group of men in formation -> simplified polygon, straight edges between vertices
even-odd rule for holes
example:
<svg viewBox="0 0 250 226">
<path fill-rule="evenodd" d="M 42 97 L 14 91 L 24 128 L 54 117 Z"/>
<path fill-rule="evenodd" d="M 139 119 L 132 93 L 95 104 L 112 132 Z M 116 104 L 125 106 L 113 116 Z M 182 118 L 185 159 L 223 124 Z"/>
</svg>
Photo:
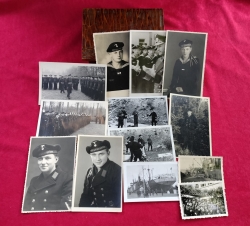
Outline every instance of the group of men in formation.
<svg viewBox="0 0 250 226">
<path fill-rule="evenodd" d="M 132 67 L 131 65 L 132 71 L 132 93 L 155 93 L 162 92 L 162 88 L 163 68 L 164 64 L 165 44 L 166 36 L 164 36 L 157 34 L 155 38 L 155 46 L 148 46 L 146 42 L 141 45 L 132 45 Z"/>
<path fill-rule="evenodd" d="M 42 89 L 45 90 L 55 90 L 59 89 L 61 93 L 65 93 L 65 89 L 67 92 L 67 98 L 70 99 L 70 93 L 71 95 L 73 88 L 76 92 L 78 90 L 79 82 L 81 86 L 81 92 L 92 99 L 93 100 L 98 100 L 102 101 L 105 100 L 105 79 L 101 77 L 82 76 L 80 79 L 76 76 L 71 76 L 71 74 L 70 74 L 66 76 L 59 75 L 59 79 L 56 74 L 54 77 L 51 75 L 43 75 L 42 78 Z"/>
<path fill-rule="evenodd" d="M 41 121 L 40 125 L 39 136 L 67 136 L 71 134 L 81 128 L 89 124 L 91 120 L 91 116 L 84 114 L 69 114 L 62 112 L 63 113 L 51 112 L 43 112 L 41 116 Z"/>
<path fill-rule="evenodd" d="M 137 141 L 135 141 L 135 137 L 133 136 L 127 137 L 127 140 L 125 145 L 126 147 L 126 152 L 127 154 L 130 150 L 130 162 L 144 161 L 146 161 L 146 143 L 144 140 L 142 135 L 139 135 L 139 137 Z M 148 147 L 147 151 L 152 151 L 152 148 L 153 142 L 150 135 L 148 135 L 147 142 L 147 147 Z"/>
</svg>

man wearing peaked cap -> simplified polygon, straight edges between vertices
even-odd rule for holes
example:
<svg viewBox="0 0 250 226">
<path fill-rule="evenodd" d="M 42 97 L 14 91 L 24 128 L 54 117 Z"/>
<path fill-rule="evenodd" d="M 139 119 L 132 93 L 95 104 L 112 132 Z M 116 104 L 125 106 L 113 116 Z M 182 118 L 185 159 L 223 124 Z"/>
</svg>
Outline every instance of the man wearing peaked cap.
<svg viewBox="0 0 250 226">
<path fill-rule="evenodd" d="M 63 210 L 67 210 L 71 208 L 72 190 L 72 185 L 73 177 L 62 170 L 57 164 L 59 160 L 58 153 L 61 149 L 61 145 L 40 144 L 33 150 L 32 155 L 33 157 L 37 158 L 38 166 L 41 172 L 40 175 L 32 178 L 28 189 L 25 198 L 23 206 L 23 211 L 42 211 Z"/>
<path fill-rule="evenodd" d="M 123 51 L 124 43 L 122 42 L 113 42 L 108 46 L 107 50 L 106 50 L 109 55 L 111 59 L 111 60 L 107 65 L 107 91 L 114 91 L 125 90 L 129 89 L 129 63 L 123 60 Z"/>
<path fill-rule="evenodd" d="M 180 58 L 176 60 L 174 67 L 172 79 L 169 90 L 167 94 L 171 93 L 175 93 L 189 95 L 198 95 L 197 90 L 197 82 L 200 75 L 200 66 L 199 59 L 191 54 L 192 53 L 192 49 L 193 43 L 191 40 L 185 39 L 178 43 L 181 51 L 181 56 Z"/>
<path fill-rule="evenodd" d="M 121 167 L 113 161 L 109 160 L 110 150 L 111 146 L 109 141 L 105 140 L 102 141 L 96 140 L 86 147 L 86 152 L 89 154 L 93 164 L 93 166 L 87 170 L 86 176 L 85 178 L 83 192 L 80 199 L 79 207 L 109 207 L 116 208 L 121 207 Z"/>
</svg>

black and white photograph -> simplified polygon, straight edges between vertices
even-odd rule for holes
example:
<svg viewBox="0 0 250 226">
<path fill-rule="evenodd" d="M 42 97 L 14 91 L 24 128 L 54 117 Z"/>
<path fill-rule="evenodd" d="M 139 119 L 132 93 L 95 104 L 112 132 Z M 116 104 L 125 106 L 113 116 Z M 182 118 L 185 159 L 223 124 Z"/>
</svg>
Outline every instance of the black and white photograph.
<svg viewBox="0 0 250 226">
<path fill-rule="evenodd" d="M 116 98 L 108 99 L 108 110 L 109 114 L 108 119 L 108 128 L 119 128 L 138 127 L 157 126 L 168 125 L 168 114 L 167 97 L 149 97 L 143 98 L 131 97 L 129 98 Z"/>
<path fill-rule="evenodd" d="M 172 126 L 155 126 L 157 127 L 134 128 L 112 129 L 108 130 L 109 135 L 114 136 L 123 136 L 123 162 L 162 162 L 175 161 L 175 152 L 173 140 L 172 130 Z"/>
<path fill-rule="evenodd" d="M 72 210 L 76 212 L 122 212 L 122 151 L 123 137 L 91 136 L 87 136 L 79 135 L 78 139 L 75 174 L 74 178 Z"/>
<path fill-rule="evenodd" d="M 187 219 L 206 218 L 217 217 L 228 216 L 228 212 L 227 208 L 225 192 L 224 187 L 224 182 L 201 182 L 191 183 L 179 184 L 179 189 L 180 203 L 181 213 L 182 219 Z"/>
<path fill-rule="evenodd" d="M 131 67 L 130 74 L 130 96 L 153 95 L 158 96 L 163 94 L 163 84 L 165 59 L 165 55 L 166 31 L 162 31 L 136 30 L 138 31 L 132 30 L 130 33 L 130 63 Z"/>
<path fill-rule="evenodd" d="M 212 156 L 211 128 L 210 105 L 210 98 L 206 97 L 200 97 L 181 95 L 174 94 L 170 94 L 170 103 L 169 124 L 172 125 L 176 156 L 181 155 Z"/>
<path fill-rule="evenodd" d="M 47 100 L 42 100 L 40 108 L 40 112 L 37 129 L 36 136 L 77 136 L 78 134 L 89 135 L 106 135 L 107 121 L 106 121 L 108 109 L 108 105 L 107 102 L 101 101 L 69 101 Z"/>
<path fill-rule="evenodd" d="M 179 171 L 179 175 L 180 183 L 192 182 L 211 181 L 223 181 L 223 166 L 222 157 L 213 157 L 191 156 L 181 156 L 179 155 L 178 161 Z"/>
<path fill-rule="evenodd" d="M 177 162 L 159 163 L 150 163 L 142 162 L 137 164 L 129 163 L 124 163 L 124 202 L 139 202 L 162 201 L 179 201 L 178 188 L 178 175 Z"/>
<path fill-rule="evenodd" d="M 113 32 L 95 33 L 93 34 L 95 49 L 96 62 L 99 64 L 103 64 L 107 65 L 107 97 L 129 97 L 129 31 L 121 31 L 119 32 Z"/>
<path fill-rule="evenodd" d="M 68 100 L 91 101 L 106 101 L 106 76 L 107 70 L 106 65 L 92 64 L 68 63 L 46 62 L 39 62 L 39 105 L 42 99 L 46 100 L 50 99 L 57 100 Z"/>
<path fill-rule="evenodd" d="M 22 208 L 22 213 L 51 212 L 71 211 L 72 205 L 72 197 L 73 177 L 76 143 L 76 136 L 72 137 L 31 137 L 27 164 L 26 177 L 24 189 Z"/>
<path fill-rule="evenodd" d="M 163 91 L 163 95 L 169 96 L 170 93 L 182 94 L 185 95 L 202 96 L 203 90 L 203 86 L 205 66 L 206 51 L 207 39 L 207 33 L 190 32 L 176 31 L 167 31 L 167 38 L 165 64 L 164 82 Z"/>
</svg>

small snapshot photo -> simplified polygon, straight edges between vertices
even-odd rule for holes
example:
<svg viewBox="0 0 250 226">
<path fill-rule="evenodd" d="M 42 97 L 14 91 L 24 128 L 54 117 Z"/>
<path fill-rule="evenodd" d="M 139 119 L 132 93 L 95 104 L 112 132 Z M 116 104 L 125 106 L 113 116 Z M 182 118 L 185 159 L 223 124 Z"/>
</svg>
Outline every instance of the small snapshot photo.
<svg viewBox="0 0 250 226">
<path fill-rule="evenodd" d="M 162 95 L 163 89 L 163 80 L 164 70 L 165 62 L 164 64 L 165 54 L 166 31 L 154 31 L 144 30 L 139 31 L 132 30 L 130 33 L 130 63 L 131 67 L 130 74 L 130 96 L 153 95 L 157 96 Z"/>
<path fill-rule="evenodd" d="M 46 100 L 42 100 L 40 110 L 40 112 L 37 129 L 37 136 L 77 136 L 78 134 L 91 135 L 105 135 L 106 133 L 107 124 L 106 120 L 108 107 L 107 102 L 101 101 L 100 102 L 94 101 L 68 101 Z"/>
<path fill-rule="evenodd" d="M 122 212 L 122 151 L 123 137 L 91 136 L 85 136 L 79 135 L 78 140 L 75 172 L 73 194 L 73 199 L 72 210 L 76 212 Z"/>
<path fill-rule="evenodd" d="M 164 125 L 168 125 L 168 118 L 167 97 L 153 97 L 141 98 L 132 97 L 128 98 L 118 98 L 108 99 L 108 108 L 109 113 L 108 120 L 108 128 L 121 128 L 136 127 L 159 126 Z"/>
<path fill-rule="evenodd" d="M 211 137 L 211 133 L 210 110 L 210 99 L 207 97 L 199 97 L 171 94 L 170 97 L 170 103 L 169 124 L 172 125 L 173 133 L 176 155 L 186 155 L 207 156 L 212 156 Z"/>
<path fill-rule="evenodd" d="M 179 171 L 179 175 L 180 183 L 191 182 L 212 181 L 223 181 L 223 168 L 222 157 L 213 157 L 191 156 L 179 156 L 178 161 Z"/>
<path fill-rule="evenodd" d="M 57 100 L 68 100 L 91 101 L 106 101 L 106 65 L 91 64 L 69 63 L 43 62 L 39 62 L 39 105 L 42 99 L 46 100 L 50 99 Z"/>
<path fill-rule="evenodd" d="M 162 162 L 175 161 L 175 152 L 173 140 L 172 130 L 172 126 L 158 126 L 156 127 L 134 128 L 113 129 L 109 129 L 109 135 L 114 136 L 123 136 L 123 162 Z"/>
<path fill-rule="evenodd" d="M 195 183 L 191 183 L 179 184 L 179 189 L 180 203 L 181 213 L 182 219 L 187 219 L 206 218 L 217 217 L 228 216 L 228 212 L 227 207 L 224 186 L 224 182 L 197 182 Z"/>
<path fill-rule="evenodd" d="M 95 33 L 93 35 L 95 48 L 96 62 L 99 64 L 103 64 L 107 65 L 107 97 L 129 97 L 129 31 L 120 31 L 122 32 L 117 32 Z"/>
<path fill-rule="evenodd" d="M 169 96 L 170 93 L 182 94 L 185 95 L 202 96 L 203 91 L 203 87 L 204 73 L 206 52 L 207 38 L 207 33 L 188 32 L 172 31 L 167 31 L 167 39 L 165 67 L 163 94 Z"/>
<path fill-rule="evenodd" d="M 137 164 L 127 163 L 124 164 L 124 202 L 140 202 L 163 201 L 179 201 L 178 188 L 178 181 L 177 162 L 167 163 L 148 163 L 142 162 Z"/>
<path fill-rule="evenodd" d="M 22 206 L 22 213 L 49 212 L 71 211 L 72 203 L 72 197 L 73 177 L 76 143 L 76 137 L 31 137 L 28 158 L 27 167 Z"/>
</svg>

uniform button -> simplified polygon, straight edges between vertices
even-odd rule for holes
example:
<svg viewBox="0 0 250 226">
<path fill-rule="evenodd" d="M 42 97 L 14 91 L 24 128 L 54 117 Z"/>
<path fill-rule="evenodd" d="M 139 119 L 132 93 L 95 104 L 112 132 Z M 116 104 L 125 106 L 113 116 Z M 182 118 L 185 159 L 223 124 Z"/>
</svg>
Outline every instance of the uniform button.
<svg viewBox="0 0 250 226">
<path fill-rule="evenodd" d="M 45 206 L 43 209 L 44 210 L 46 210 Z"/>
<path fill-rule="evenodd" d="M 45 202 L 48 200 L 44 199 L 44 203 Z"/>
<path fill-rule="evenodd" d="M 32 202 L 35 202 L 35 199 L 32 199 Z"/>
<path fill-rule="evenodd" d="M 34 195 L 38 194 L 36 193 L 35 191 Z"/>
<path fill-rule="evenodd" d="M 104 197 L 104 194 L 101 195 Z"/>
<path fill-rule="evenodd" d="M 101 188 L 102 191 L 105 189 Z"/>
<path fill-rule="evenodd" d="M 106 200 L 104 200 L 104 203 L 106 203 Z"/>
<path fill-rule="evenodd" d="M 46 190 L 45 193 L 46 195 L 48 192 L 48 190 Z"/>
<path fill-rule="evenodd" d="M 94 200 L 97 200 L 95 197 Z"/>
<path fill-rule="evenodd" d="M 93 192 L 94 195 L 96 195 L 96 192 Z"/>
<path fill-rule="evenodd" d="M 31 207 L 31 210 L 34 210 L 34 207 Z"/>
</svg>

